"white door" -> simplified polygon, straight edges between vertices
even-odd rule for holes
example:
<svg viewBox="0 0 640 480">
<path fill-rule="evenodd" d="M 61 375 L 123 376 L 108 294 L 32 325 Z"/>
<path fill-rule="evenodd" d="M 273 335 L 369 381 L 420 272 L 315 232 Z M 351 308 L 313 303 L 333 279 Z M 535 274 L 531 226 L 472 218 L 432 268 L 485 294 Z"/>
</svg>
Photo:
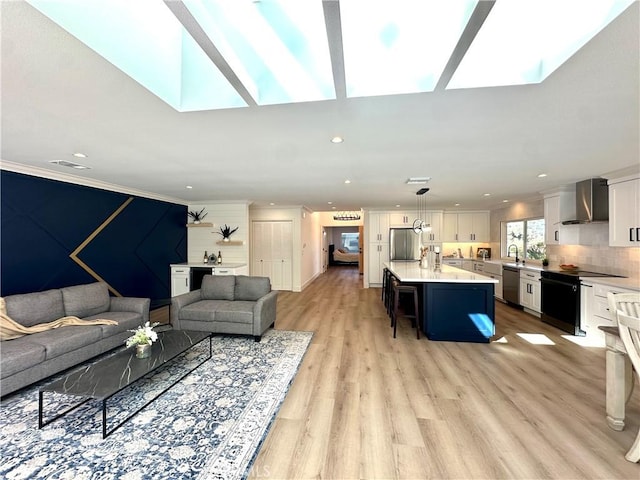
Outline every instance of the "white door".
<svg viewBox="0 0 640 480">
<path fill-rule="evenodd" d="M 256 276 L 269 276 L 273 290 L 292 290 L 293 227 L 291 221 L 252 221 L 252 274 Z"/>
</svg>

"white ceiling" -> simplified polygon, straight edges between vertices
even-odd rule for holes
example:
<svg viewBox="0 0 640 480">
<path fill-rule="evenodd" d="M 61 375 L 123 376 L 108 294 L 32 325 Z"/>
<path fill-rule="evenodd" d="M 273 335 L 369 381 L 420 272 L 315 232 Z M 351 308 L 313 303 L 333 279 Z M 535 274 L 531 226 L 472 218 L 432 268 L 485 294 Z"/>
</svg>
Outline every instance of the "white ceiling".
<svg viewBox="0 0 640 480">
<path fill-rule="evenodd" d="M 52 176 L 71 173 L 91 181 L 104 182 L 189 204 L 246 200 L 258 205 L 303 205 L 315 211 L 336 209 L 415 207 L 417 186 L 404 184 L 408 177 L 431 176 L 426 208 L 497 208 L 505 198 L 513 202 L 538 196 L 540 191 L 629 167 L 640 167 L 640 52 L 640 4 L 636 2 L 541 84 L 459 90 L 437 89 L 431 93 L 344 99 L 315 102 L 184 113 L 179 113 L 23 1 L 1 0 L 1 155 L 4 168 L 23 167 L 49 170 Z M 90 165 L 90 170 L 77 171 L 47 163 L 55 158 Z M 338 134 L 346 138 L 343 144 L 331 144 L 330 138 Z M 73 158 L 73 152 L 84 152 L 88 159 Z M 546 178 L 536 178 L 542 172 L 549 174 Z"/>
</svg>

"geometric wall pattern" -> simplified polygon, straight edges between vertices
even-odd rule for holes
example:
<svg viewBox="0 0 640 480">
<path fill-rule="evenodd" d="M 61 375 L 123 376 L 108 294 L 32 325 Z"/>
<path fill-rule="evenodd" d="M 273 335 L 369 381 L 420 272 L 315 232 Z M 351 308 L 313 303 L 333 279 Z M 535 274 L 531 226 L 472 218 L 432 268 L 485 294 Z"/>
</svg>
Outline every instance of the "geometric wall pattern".
<svg viewBox="0 0 640 480">
<path fill-rule="evenodd" d="M 152 308 L 170 303 L 170 264 L 183 262 L 187 260 L 186 206 L 1 170 L 0 178 L 0 296 L 38 291 L 102 280 L 108 284 L 113 295 L 151 297 Z"/>
</svg>

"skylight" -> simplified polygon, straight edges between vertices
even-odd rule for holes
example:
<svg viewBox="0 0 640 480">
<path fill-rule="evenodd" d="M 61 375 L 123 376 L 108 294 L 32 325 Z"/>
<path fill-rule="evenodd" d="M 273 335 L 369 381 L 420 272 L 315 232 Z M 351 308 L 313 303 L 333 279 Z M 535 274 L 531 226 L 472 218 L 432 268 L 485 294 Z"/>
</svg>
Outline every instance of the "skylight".
<svg viewBox="0 0 640 480">
<path fill-rule="evenodd" d="M 368 0 L 349 0 L 340 3 L 347 96 L 352 97 L 423 92 L 433 91 L 478 1 L 445 1 L 441 2 L 396 0 L 392 2 L 376 2 Z"/>
<path fill-rule="evenodd" d="M 539 83 L 546 78 L 630 5 L 634 0 L 519 0 L 517 1 L 497 1 L 446 88 L 469 88 Z"/>
<path fill-rule="evenodd" d="M 501 0 L 489 5 L 475 0 L 436 1 L 416 0 L 341 0 L 338 8 L 328 0 L 183 0 L 179 2 L 156 0 L 26 0 L 30 4 L 179 112 L 328 100 L 336 99 L 336 94 L 354 97 L 430 92 L 437 88 L 470 88 L 540 83 L 635 1 L 632 0 Z"/>
<path fill-rule="evenodd" d="M 63 1 L 41 0 L 27 0 L 30 4 L 178 111 L 204 110 L 246 106 L 246 103 L 220 72 L 163 2 L 152 0 L 69 0 Z"/>
<path fill-rule="evenodd" d="M 336 98 L 322 5 L 321 1 L 280 1 L 274 0 L 253 2 L 240 0 L 226 1 L 184 0 L 186 6 L 259 105 L 325 100 Z"/>
</svg>

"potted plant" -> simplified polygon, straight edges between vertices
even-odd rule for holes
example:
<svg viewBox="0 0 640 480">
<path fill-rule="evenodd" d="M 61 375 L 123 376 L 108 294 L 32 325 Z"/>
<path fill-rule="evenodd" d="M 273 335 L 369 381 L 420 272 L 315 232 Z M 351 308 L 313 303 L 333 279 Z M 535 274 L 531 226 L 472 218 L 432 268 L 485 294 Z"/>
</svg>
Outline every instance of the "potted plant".
<svg viewBox="0 0 640 480">
<path fill-rule="evenodd" d="M 204 208 L 198 212 L 189 211 L 188 213 L 188 217 L 192 219 L 194 224 L 198 224 L 206 217 L 207 213 L 203 211 L 205 210 Z"/>
<path fill-rule="evenodd" d="M 218 233 L 223 237 L 223 241 L 225 242 L 229 242 L 230 240 L 230 235 L 237 231 L 239 227 L 237 227 L 233 229 L 225 224 L 224 227 L 220 227 L 220 232 L 216 232 Z"/>
<path fill-rule="evenodd" d="M 546 266 L 545 267 L 549 265 L 549 261 L 546 257 L 542 259 L 542 266 Z"/>
<path fill-rule="evenodd" d="M 159 324 L 157 321 L 152 324 L 148 322 L 134 330 L 128 330 L 134 334 L 126 340 L 126 347 L 136 346 L 136 358 L 146 358 L 150 356 L 152 343 L 157 340 L 158 337 L 153 328 Z"/>
</svg>

